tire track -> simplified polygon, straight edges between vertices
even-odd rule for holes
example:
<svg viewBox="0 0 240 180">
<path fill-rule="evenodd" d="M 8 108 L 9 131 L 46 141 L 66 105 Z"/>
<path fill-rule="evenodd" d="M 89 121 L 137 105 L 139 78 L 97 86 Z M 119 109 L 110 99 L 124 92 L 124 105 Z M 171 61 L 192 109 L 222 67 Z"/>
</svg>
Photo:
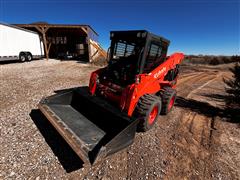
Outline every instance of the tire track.
<svg viewBox="0 0 240 180">
<path fill-rule="evenodd" d="M 212 132 L 214 124 L 214 117 L 210 118 L 192 111 L 182 109 L 181 111 L 183 115 L 180 119 L 174 134 L 179 137 L 176 141 L 177 146 L 182 150 L 183 154 L 180 159 L 173 156 L 171 156 L 172 161 L 172 165 L 167 168 L 169 172 L 166 174 L 171 174 L 172 179 L 180 176 L 182 178 L 189 178 L 197 177 L 201 176 L 207 178 L 211 178 L 209 171 L 211 171 L 210 166 L 211 160 L 211 146 L 213 137 Z M 218 73 L 213 76 L 201 74 L 199 78 L 194 78 L 191 82 L 196 81 L 197 80 L 201 82 L 201 85 L 187 93 L 180 93 L 184 98 L 188 99 L 193 98 L 196 93 L 200 91 L 213 82 L 219 79 L 220 76 L 222 76 L 222 73 Z M 178 164 L 184 160 L 189 164 L 182 163 L 180 170 L 173 169 Z M 203 162 L 206 166 L 200 166 Z M 193 172 L 192 169 L 194 169 L 198 172 Z M 172 149 L 171 145 L 168 149 Z"/>
<path fill-rule="evenodd" d="M 177 89 L 178 95 L 185 98 L 186 97 L 193 91 L 199 87 L 207 81 L 207 82 L 215 78 L 216 77 L 216 73 L 212 74 L 208 74 L 204 72 L 205 73 L 198 74 L 200 75 L 195 76 L 190 79 L 187 79 L 185 83 L 181 82 L 178 84 L 177 85 Z"/>
<path fill-rule="evenodd" d="M 191 98 L 191 96 L 195 93 L 196 93 L 206 86 L 214 81 L 221 76 L 222 76 L 222 73 L 218 73 L 216 77 L 208 81 L 202 85 L 190 92 L 187 96 L 187 98 Z"/>
<path fill-rule="evenodd" d="M 178 164 L 184 161 L 188 162 L 186 166 L 191 166 L 192 162 L 192 157 L 187 154 L 184 154 L 184 150 L 190 151 L 195 152 L 194 159 L 199 155 L 205 156 L 201 149 L 198 149 L 199 143 L 204 142 L 201 135 L 205 136 L 208 131 L 204 131 L 205 125 L 205 120 L 201 120 L 201 117 L 191 112 L 186 112 L 189 114 L 187 121 L 185 118 L 185 111 L 177 108 L 167 116 L 161 116 L 155 127 L 147 133 L 136 134 L 135 140 L 133 145 L 109 158 L 101 165 L 92 169 L 84 178 L 91 177 L 91 174 L 99 174 L 100 178 L 108 178 L 117 179 L 120 177 L 139 179 L 145 177 L 151 179 L 157 179 L 167 177 L 175 177 L 175 172 L 170 169 L 177 170 Z M 202 86 L 203 84 L 216 78 L 217 74 L 216 72 L 194 72 L 182 77 L 178 82 L 178 91 L 181 97 L 187 97 L 193 90 Z M 201 123 L 200 125 L 195 123 L 196 118 L 200 119 Z M 185 174 L 191 174 L 187 171 L 190 167 L 185 167 Z M 118 170 L 113 174 L 111 173 L 113 169 Z M 102 176 L 100 172 L 105 172 Z M 187 122 L 182 122 L 183 119 Z"/>
</svg>

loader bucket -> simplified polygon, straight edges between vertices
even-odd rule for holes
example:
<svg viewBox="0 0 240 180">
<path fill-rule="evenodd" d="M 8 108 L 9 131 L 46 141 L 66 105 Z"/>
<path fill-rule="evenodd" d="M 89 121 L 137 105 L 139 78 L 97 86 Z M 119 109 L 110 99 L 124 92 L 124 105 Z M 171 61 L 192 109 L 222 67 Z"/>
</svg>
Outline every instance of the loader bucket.
<svg viewBox="0 0 240 180">
<path fill-rule="evenodd" d="M 88 87 L 82 87 L 74 89 L 68 91 L 59 93 L 41 100 L 39 104 L 39 108 L 59 133 L 83 161 L 85 165 L 89 164 L 92 165 L 95 163 L 100 161 L 107 156 L 112 154 L 128 146 L 133 143 L 134 138 L 138 121 L 130 118 L 119 110 L 102 99 L 102 98 L 90 95 L 88 91 Z"/>
</svg>

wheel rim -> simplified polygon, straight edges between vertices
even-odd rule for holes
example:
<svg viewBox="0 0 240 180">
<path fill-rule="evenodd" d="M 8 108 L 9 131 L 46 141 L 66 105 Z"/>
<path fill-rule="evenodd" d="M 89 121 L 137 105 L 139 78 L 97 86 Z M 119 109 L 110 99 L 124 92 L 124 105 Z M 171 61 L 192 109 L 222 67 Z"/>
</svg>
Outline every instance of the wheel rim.
<svg viewBox="0 0 240 180">
<path fill-rule="evenodd" d="M 29 62 L 31 60 L 31 56 L 29 54 L 28 58 Z"/>
<path fill-rule="evenodd" d="M 21 61 L 25 61 L 25 57 L 23 56 L 21 56 Z"/>
<path fill-rule="evenodd" d="M 155 106 L 150 113 L 149 116 L 148 120 L 150 125 L 153 123 L 156 118 L 158 114 L 158 106 Z"/>
<path fill-rule="evenodd" d="M 175 96 L 173 96 L 170 101 L 169 103 L 168 110 L 171 110 L 172 106 L 173 107 L 175 100 Z"/>
</svg>

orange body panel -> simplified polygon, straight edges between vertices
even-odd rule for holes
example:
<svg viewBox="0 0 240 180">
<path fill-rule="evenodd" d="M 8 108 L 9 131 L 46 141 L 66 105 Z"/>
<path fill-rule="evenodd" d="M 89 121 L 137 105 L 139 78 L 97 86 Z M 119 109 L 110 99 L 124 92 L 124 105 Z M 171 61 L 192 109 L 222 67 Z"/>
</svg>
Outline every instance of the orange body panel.
<svg viewBox="0 0 240 180">
<path fill-rule="evenodd" d="M 120 101 L 121 102 L 118 102 L 120 108 L 130 116 L 132 116 L 132 115 L 140 97 L 146 94 L 155 94 L 161 90 L 164 86 L 170 86 L 175 89 L 175 85 L 168 81 L 164 81 L 164 78 L 167 74 L 169 70 L 173 69 L 178 65 L 180 64 L 184 57 L 184 53 L 175 53 L 169 57 L 166 61 L 161 64 L 151 72 L 147 74 L 141 74 L 137 75 L 137 79 L 139 79 L 139 82 L 135 82 L 135 83 L 127 86 L 122 92 L 122 93 L 121 97 L 113 97 L 116 95 L 112 94 L 108 93 L 109 99 Z M 97 86 L 97 77 L 100 72 L 103 69 L 100 69 L 94 72 L 93 72 L 91 76 L 89 85 L 90 91 L 92 95 L 95 93 Z M 177 80 L 176 78 L 175 81 Z"/>
</svg>

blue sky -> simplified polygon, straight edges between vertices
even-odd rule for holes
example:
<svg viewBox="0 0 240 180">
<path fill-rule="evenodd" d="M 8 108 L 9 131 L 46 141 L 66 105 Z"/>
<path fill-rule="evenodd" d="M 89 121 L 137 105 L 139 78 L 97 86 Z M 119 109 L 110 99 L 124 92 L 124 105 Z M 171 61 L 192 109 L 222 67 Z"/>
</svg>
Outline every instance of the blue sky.
<svg viewBox="0 0 240 180">
<path fill-rule="evenodd" d="M 109 45 L 109 30 L 145 29 L 157 34 L 165 37 L 171 41 L 169 53 L 180 51 L 189 54 L 203 54 L 226 55 L 240 54 L 240 1 L 238 0 L 158 0 L 115 0 L 88 0 L 58 0 L 5 0 L 0 0 L 0 21 L 8 23 L 29 23 L 39 21 L 46 21 L 50 23 L 75 24 L 90 24 L 99 34 L 99 41 L 106 50 Z"/>
</svg>

